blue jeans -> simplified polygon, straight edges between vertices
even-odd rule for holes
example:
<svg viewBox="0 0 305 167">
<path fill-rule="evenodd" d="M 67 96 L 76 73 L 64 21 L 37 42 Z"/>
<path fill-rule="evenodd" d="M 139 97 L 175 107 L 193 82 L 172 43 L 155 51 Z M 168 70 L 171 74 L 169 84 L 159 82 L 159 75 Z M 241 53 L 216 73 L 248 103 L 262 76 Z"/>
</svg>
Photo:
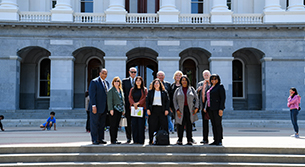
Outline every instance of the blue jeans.
<svg viewBox="0 0 305 167">
<path fill-rule="evenodd" d="M 296 109 L 291 109 L 293 110 L 290 110 L 291 121 L 294 129 L 297 134 L 299 132 L 299 128 L 297 122 L 297 116 L 299 113 L 300 112 Z"/>
<path fill-rule="evenodd" d="M 174 131 L 174 126 L 172 120 L 171 122 L 171 118 L 170 113 L 167 115 L 168 123 L 168 129 L 170 132 Z M 169 110 L 169 112 L 170 112 L 170 111 Z"/>
</svg>

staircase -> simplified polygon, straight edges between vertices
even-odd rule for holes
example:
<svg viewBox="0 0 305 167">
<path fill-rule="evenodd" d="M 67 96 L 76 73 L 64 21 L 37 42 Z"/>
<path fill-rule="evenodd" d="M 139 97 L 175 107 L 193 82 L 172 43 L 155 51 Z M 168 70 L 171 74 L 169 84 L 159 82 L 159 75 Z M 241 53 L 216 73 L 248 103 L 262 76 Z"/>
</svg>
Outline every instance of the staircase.
<svg viewBox="0 0 305 167">
<path fill-rule="evenodd" d="M 274 148 L 252 147 L 230 147 L 208 146 L 178 146 L 174 145 L 168 146 L 156 146 L 122 145 L 100 145 L 96 146 L 92 145 L 70 146 L 59 146 L 54 145 L 42 146 L 37 145 L 33 146 L 0 146 L 0 167 L 5 166 L 19 166 L 26 167 L 49 166 L 63 167 L 82 166 L 127 166 L 160 166 L 164 167 L 171 166 L 233 166 L 249 166 L 253 167 L 264 166 L 278 167 L 291 166 L 301 166 L 305 167 L 305 148 Z"/>
</svg>

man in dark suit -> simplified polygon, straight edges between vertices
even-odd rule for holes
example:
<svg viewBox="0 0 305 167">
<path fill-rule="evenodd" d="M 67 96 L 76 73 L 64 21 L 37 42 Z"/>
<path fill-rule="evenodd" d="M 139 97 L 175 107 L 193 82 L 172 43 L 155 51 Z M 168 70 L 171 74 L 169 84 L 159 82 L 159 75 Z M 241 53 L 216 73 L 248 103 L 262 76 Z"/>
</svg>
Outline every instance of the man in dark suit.
<svg viewBox="0 0 305 167">
<path fill-rule="evenodd" d="M 100 76 L 92 80 L 89 87 L 89 93 L 90 101 L 89 105 L 90 113 L 90 123 L 91 133 L 92 143 L 96 145 L 100 144 L 104 144 L 108 143 L 104 140 L 104 133 L 106 121 L 107 113 L 107 92 L 109 88 L 109 82 L 105 80 L 107 76 L 107 71 L 106 69 L 102 69 L 99 74 Z"/>
<path fill-rule="evenodd" d="M 133 67 L 132 66 L 129 70 L 129 75 L 131 76 L 122 80 L 122 86 L 124 94 L 125 100 L 125 116 L 127 119 L 127 127 L 125 127 L 127 142 L 125 143 L 129 144 L 131 141 L 131 123 L 130 106 L 129 100 L 128 98 L 130 90 L 133 86 L 135 83 L 135 78 L 137 74 L 137 69 Z"/>
</svg>

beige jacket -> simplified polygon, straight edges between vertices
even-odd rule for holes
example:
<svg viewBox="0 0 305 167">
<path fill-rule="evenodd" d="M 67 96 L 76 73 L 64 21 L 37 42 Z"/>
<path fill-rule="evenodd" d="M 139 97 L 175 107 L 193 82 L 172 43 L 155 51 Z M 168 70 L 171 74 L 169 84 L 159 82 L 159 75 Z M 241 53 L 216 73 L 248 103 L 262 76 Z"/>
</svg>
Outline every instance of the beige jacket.
<svg viewBox="0 0 305 167">
<path fill-rule="evenodd" d="M 184 114 L 184 102 L 185 98 L 182 87 L 183 86 L 179 87 L 178 87 L 174 93 L 173 98 L 173 102 L 176 112 L 179 108 L 179 110 L 182 114 L 181 118 L 178 117 L 176 113 L 175 118 L 176 125 L 177 124 L 182 124 L 182 122 Z M 198 118 L 197 113 L 193 115 L 193 111 L 195 108 L 199 108 L 199 102 L 197 94 L 195 89 L 191 86 L 189 86 L 187 92 L 187 101 L 190 113 L 190 115 L 191 123 L 192 123 L 198 120 Z"/>
</svg>

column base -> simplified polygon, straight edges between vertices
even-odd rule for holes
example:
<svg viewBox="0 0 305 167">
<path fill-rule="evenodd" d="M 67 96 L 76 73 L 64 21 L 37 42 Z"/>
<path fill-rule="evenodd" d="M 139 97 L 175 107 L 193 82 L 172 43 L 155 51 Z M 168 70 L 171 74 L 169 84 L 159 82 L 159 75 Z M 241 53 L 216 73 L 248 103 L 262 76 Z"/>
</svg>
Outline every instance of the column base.
<svg viewBox="0 0 305 167">
<path fill-rule="evenodd" d="M 160 11 L 158 12 L 159 18 L 159 23 L 167 23 L 171 24 L 174 23 L 178 23 L 179 21 L 179 16 L 180 12 L 178 11 Z"/>
<path fill-rule="evenodd" d="M 73 19 L 73 15 L 74 11 L 72 10 L 67 11 L 65 10 L 51 10 L 52 16 L 51 21 L 54 22 L 71 22 L 75 21 Z"/>
<path fill-rule="evenodd" d="M 305 22 L 305 16 L 304 18 L 305 12 L 305 11 L 286 11 L 288 12 L 283 11 L 281 12 L 264 12 L 264 23 L 290 23 Z"/>
<path fill-rule="evenodd" d="M 213 12 L 209 13 L 211 14 L 211 22 L 212 24 L 217 23 L 229 24 L 232 23 L 232 16 L 233 12 L 229 11 L 225 11 L 227 12 Z"/>
<path fill-rule="evenodd" d="M 0 9 L 0 20 L 15 21 L 19 21 L 19 10 L 17 9 Z"/>
<path fill-rule="evenodd" d="M 106 17 L 106 23 L 126 23 L 126 16 L 127 12 L 125 11 L 105 11 Z"/>
</svg>

